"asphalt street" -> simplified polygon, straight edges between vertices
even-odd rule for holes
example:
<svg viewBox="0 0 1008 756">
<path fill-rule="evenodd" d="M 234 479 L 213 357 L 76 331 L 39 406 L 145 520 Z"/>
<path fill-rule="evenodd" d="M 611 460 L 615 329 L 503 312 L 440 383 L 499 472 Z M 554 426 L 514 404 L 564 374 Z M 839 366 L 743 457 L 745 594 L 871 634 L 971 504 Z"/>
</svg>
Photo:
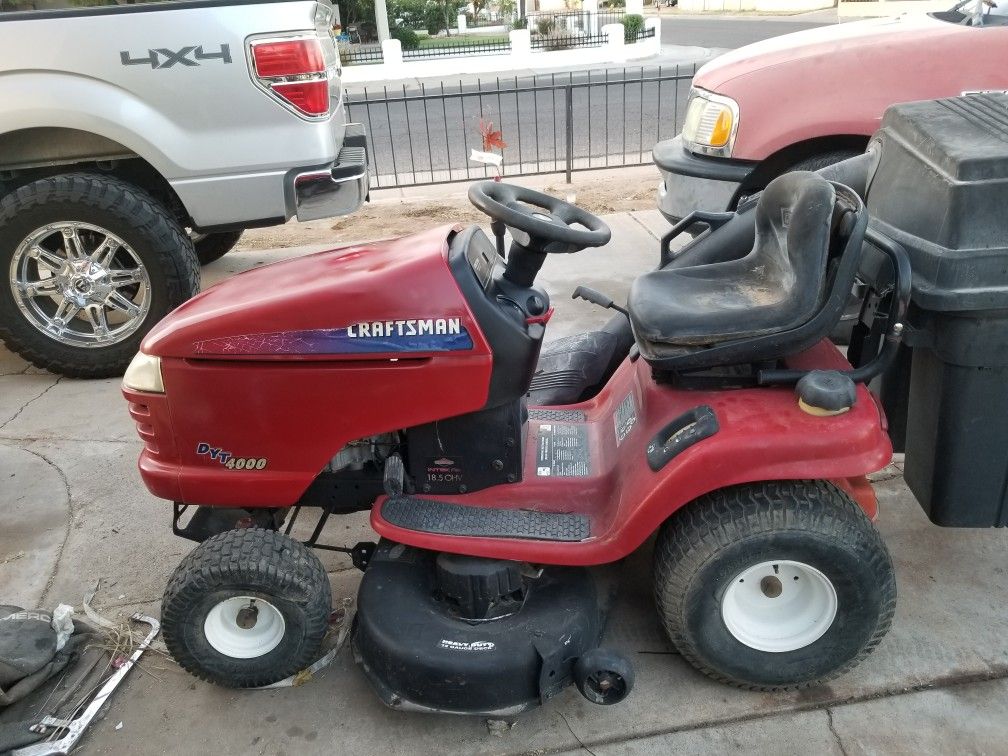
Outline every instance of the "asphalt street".
<svg viewBox="0 0 1008 756">
<path fill-rule="evenodd" d="M 693 73 L 705 61 L 664 66 L 660 57 L 643 65 L 526 76 L 474 77 L 463 74 L 443 79 L 358 86 L 347 93 L 348 119 L 366 124 L 372 151 L 373 186 L 377 188 L 479 178 L 496 172 L 470 160 L 470 149 L 482 149 L 481 124 L 492 123 L 504 142 L 502 175 L 524 175 L 582 169 L 649 163 L 652 144 L 675 135 L 680 130 Z M 774 36 L 835 22 L 835 17 L 816 13 L 807 20 L 759 18 L 698 18 L 666 15 L 662 24 L 662 44 L 706 48 L 715 53 Z"/>
<path fill-rule="evenodd" d="M 661 40 L 663 45 L 685 45 L 724 49 L 732 49 L 775 36 L 816 27 L 835 22 L 835 15 L 815 13 L 783 18 L 753 17 L 689 17 L 666 15 L 662 17 L 662 27 Z"/>
</svg>

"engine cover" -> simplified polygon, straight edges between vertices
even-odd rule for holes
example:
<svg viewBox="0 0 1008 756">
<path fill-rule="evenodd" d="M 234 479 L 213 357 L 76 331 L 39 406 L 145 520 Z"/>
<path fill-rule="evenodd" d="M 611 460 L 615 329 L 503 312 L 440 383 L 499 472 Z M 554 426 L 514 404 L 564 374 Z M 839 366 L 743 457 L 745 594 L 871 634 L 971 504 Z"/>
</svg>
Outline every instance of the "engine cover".
<svg viewBox="0 0 1008 756">
<path fill-rule="evenodd" d="M 516 400 L 503 405 L 434 422 L 406 430 L 408 450 L 408 470 L 417 490 L 426 493 L 456 494 L 475 491 L 492 486 L 521 480 L 525 435 L 524 424 L 527 412 L 522 402 Z"/>
<path fill-rule="evenodd" d="M 391 707 L 408 710 L 491 716 L 510 716 L 538 706 L 573 682 L 573 666 L 579 656 L 598 646 L 604 622 L 604 610 L 599 596 L 607 595 L 587 568 L 546 567 L 538 578 L 528 580 L 524 603 L 514 614 L 487 621 L 461 620 L 450 604 L 437 600 L 436 553 L 382 540 L 372 558 L 360 585 L 353 643 L 355 656 L 382 700 Z"/>
</svg>

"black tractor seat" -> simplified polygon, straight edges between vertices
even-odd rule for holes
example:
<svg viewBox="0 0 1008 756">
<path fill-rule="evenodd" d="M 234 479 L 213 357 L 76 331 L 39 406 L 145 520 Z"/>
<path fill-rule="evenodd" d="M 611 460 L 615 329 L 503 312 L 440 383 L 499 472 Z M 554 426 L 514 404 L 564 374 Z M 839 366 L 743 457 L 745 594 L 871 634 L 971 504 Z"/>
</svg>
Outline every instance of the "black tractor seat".
<svg viewBox="0 0 1008 756">
<path fill-rule="evenodd" d="M 642 356 L 655 367 L 664 370 L 696 370 L 721 365 L 751 364 L 779 358 L 806 349 L 827 335 L 839 319 L 854 280 L 868 215 L 855 191 L 810 172 L 793 172 L 774 179 L 761 194 L 755 212 L 755 243 L 749 251 L 732 260 L 689 266 L 670 266 L 641 276 L 633 283 L 628 300 L 629 317 Z M 713 230 L 708 245 L 715 241 L 719 229 Z M 832 306 L 836 298 L 840 303 L 839 309 Z"/>
</svg>

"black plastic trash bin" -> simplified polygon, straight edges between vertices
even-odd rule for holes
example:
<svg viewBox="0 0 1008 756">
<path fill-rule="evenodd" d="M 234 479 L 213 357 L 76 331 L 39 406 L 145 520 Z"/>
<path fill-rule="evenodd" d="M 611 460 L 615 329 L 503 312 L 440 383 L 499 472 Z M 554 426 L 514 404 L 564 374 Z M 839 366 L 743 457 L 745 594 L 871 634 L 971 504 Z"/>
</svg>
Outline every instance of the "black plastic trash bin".
<svg viewBox="0 0 1008 756">
<path fill-rule="evenodd" d="M 905 480 L 932 521 L 940 526 L 1008 526 L 1008 94 L 981 94 L 949 99 L 902 104 L 888 109 L 871 148 L 878 157 L 877 167 L 870 173 L 866 202 L 876 228 L 906 246 L 913 270 L 913 292 L 900 359 L 883 378 L 882 396 L 895 446 L 905 448 Z"/>
</svg>

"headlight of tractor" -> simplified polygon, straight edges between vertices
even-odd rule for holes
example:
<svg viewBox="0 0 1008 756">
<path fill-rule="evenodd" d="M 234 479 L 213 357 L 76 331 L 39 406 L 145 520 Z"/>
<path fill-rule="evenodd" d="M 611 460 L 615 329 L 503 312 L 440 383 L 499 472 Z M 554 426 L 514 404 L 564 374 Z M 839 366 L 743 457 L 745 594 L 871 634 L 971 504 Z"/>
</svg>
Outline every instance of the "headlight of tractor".
<svg viewBox="0 0 1008 756">
<path fill-rule="evenodd" d="M 683 145 L 691 151 L 718 157 L 730 157 L 738 125 L 739 111 L 737 103 L 730 98 L 694 88 L 692 89 L 682 132 Z"/>
<path fill-rule="evenodd" d="M 138 352 L 131 362 L 125 373 L 122 384 L 127 388 L 132 390 L 153 393 L 164 393 L 161 371 L 161 362 L 159 357 L 148 355 L 142 352 Z"/>
</svg>

